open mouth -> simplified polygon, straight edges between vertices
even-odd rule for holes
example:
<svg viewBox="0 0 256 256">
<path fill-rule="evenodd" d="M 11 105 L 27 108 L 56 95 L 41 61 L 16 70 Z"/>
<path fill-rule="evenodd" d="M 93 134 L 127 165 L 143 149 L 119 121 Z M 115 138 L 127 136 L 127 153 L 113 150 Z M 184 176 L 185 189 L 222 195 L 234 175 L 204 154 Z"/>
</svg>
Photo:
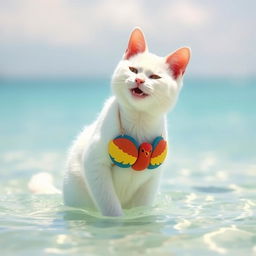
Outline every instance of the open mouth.
<svg viewBox="0 0 256 256">
<path fill-rule="evenodd" d="M 131 89 L 131 91 L 132 95 L 138 98 L 144 98 L 148 96 L 148 94 L 144 93 L 142 90 L 137 87 L 138 88 L 135 88 Z"/>
</svg>

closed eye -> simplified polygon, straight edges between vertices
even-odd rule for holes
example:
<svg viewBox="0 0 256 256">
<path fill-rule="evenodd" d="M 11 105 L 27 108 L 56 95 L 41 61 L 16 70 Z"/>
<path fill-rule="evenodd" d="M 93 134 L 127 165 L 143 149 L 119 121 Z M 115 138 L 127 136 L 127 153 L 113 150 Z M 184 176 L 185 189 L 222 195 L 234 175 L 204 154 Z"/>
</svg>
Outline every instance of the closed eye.
<svg viewBox="0 0 256 256">
<path fill-rule="evenodd" d="M 155 74 L 153 74 L 148 77 L 151 79 L 160 79 L 161 77 Z"/>
<path fill-rule="evenodd" d="M 138 73 L 138 69 L 137 69 L 134 67 L 129 67 L 130 71 L 137 74 Z"/>
</svg>

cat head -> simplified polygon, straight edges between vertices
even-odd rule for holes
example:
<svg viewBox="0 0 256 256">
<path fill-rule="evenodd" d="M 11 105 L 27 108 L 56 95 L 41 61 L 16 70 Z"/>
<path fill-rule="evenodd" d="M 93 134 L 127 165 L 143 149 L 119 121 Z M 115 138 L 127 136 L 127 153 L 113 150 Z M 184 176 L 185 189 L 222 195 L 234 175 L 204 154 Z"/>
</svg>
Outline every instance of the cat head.
<svg viewBox="0 0 256 256">
<path fill-rule="evenodd" d="M 143 33 L 139 28 L 135 28 L 131 34 L 127 49 L 122 59 L 117 66 L 112 77 L 112 89 L 120 105 L 125 107 L 144 112 L 153 113 L 157 114 L 168 111 L 175 103 L 180 90 L 182 86 L 182 78 L 190 58 L 190 48 L 180 48 L 166 57 L 160 57 L 149 52 L 147 46 Z"/>
</svg>

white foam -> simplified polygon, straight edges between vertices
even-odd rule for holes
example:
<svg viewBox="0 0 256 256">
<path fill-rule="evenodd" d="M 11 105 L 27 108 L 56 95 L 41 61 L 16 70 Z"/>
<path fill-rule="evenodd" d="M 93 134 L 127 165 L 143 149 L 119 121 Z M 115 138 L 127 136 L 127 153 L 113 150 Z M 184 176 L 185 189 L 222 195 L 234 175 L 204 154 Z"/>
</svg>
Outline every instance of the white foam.
<svg viewBox="0 0 256 256">
<path fill-rule="evenodd" d="M 239 240 L 241 241 L 243 239 L 248 241 L 249 240 L 253 237 L 253 234 L 249 232 L 242 230 L 238 229 L 235 225 L 231 225 L 233 226 L 220 228 L 219 230 L 208 233 L 203 236 L 204 242 L 208 245 L 209 249 L 219 253 L 220 254 L 224 254 L 228 253 L 228 249 L 223 247 L 220 244 L 219 246 L 217 240 L 221 241 L 227 244 L 231 244 L 237 243 L 235 242 Z"/>
<path fill-rule="evenodd" d="M 197 199 L 197 195 L 193 193 L 190 193 L 190 194 L 186 196 L 186 200 L 185 201 L 186 203 L 190 203 L 196 199 Z"/>
<path fill-rule="evenodd" d="M 191 225 L 191 222 L 185 219 L 182 219 L 182 220 L 175 225 L 174 224 L 174 229 L 178 230 L 180 230 L 178 231 L 183 230 L 187 228 Z"/>
<path fill-rule="evenodd" d="M 28 184 L 28 187 L 31 192 L 35 194 L 60 194 L 61 192 L 60 190 L 56 188 L 53 184 L 53 178 L 51 174 L 43 172 L 33 175 Z"/>
<path fill-rule="evenodd" d="M 254 214 L 254 210 L 252 208 L 256 206 L 256 204 L 252 201 L 248 199 L 241 199 L 242 202 L 244 202 L 244 204 L 242 208 L 243 212 L 235 219 L 242 219 L 253 216 Z"/>
</svg>

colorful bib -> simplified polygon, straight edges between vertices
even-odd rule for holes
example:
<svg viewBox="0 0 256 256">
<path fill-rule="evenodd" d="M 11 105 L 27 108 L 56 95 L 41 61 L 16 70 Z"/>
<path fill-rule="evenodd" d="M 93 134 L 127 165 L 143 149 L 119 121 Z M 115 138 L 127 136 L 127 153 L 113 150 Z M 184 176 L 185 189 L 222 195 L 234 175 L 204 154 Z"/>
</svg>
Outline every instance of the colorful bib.
<svg viewBox="0 0 256 256">
<path fill-rule="evenodd" d="M 111 160 L 112 160 L 113 164 L 118 166 L 122 168 L 127 168 L 132 167 L 134 170 L 139 171 L 145 170 L 146 168 L 150 169 L 154 169 L 160 166 L 164 161 L 166 157 L 167 153 L 167 142 L 164 138 L 160 136 L 155 138 L 152 144 L 145 142 L 139 145 L 135 139 L 130 136 L 126 135 L 121 135 L 116 137 L 116 138 L 109 142 L 108 152 Z"/>
</svg>

